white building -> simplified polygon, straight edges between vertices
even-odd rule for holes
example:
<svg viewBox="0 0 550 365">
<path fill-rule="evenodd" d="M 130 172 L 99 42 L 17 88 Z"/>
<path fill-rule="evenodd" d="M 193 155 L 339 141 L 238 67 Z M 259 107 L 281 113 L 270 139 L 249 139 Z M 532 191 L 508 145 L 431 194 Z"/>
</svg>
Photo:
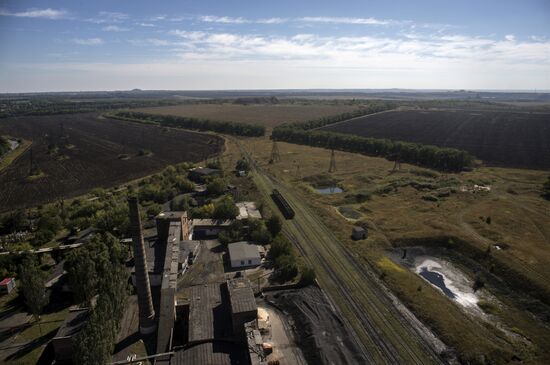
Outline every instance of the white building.
<svg viewBox="0 0 550 365">
<path fill-rule="evenodd" d="M 247 242 L 243 241 L 241 242 L 230 243 L 228 246 L 229 255 L 232 268 L 247 267 L 257 266 L 261 264 L 261 260 L 259 252 L 258 246 L 254 244 Z"/>
<path fill-rule="evenodd" d="M 239 210 L 239 214 L 236 218 L 237 220 L 250 219 L 248 218 L 261 219 L 262 217 L 260 212 L 257 208 L 255 202 L 238 202 L 237 201 L 236 206 Z"/>
</svg>

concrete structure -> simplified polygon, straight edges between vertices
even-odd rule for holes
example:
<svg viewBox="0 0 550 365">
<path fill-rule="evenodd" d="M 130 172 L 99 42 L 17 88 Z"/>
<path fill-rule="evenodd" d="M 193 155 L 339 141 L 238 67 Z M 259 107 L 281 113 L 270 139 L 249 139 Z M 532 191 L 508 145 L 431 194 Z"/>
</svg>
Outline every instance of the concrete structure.
<svg viewBox="0 0 550 365">
<path fill-rule="evenodd" d="M 191 223 L 190 233 L 194 239 L 202 239 L 215 238 L 221 231 L 229 228 L 233 222 L 233 220 L 204 219 L 193 219 Z"/>
<path fill-rule="evenodd" d="M 189 179 L 193 181 L 198 183 L 202 183 L 206 181 L 208 179 L 206 178 L 215 177 L 221 177 L 222 175 L 222 171 L 217 169 L 213 169 L 206 167 L 195 167 L 197 168 L 190 169 L 188 175 Z"/>
<path fill-rule="evenodd" d="M 16 287 L 16 283 L 14 278 L 4 278 L 0 283 L 0 294 L 9 294 Z"/>
<path fill-rule="evenodd" d="M 367 239 L 368 234 L 367 230 L 363 228 L 358 226 L 354 226 L 352 229 L 352 239 L 357 240 Z"/>
<path fill-rule="evenodd" d="M 73 337 L 82 329 L 88 318 L 88 310 L 86 309 L 80 310 L 70 311 L 63 323 L 58 330 L 55 337 L 51 341 L 55 356 L 56 363 L 72 363 L 73 349 Z"/>
<path fill-rule="evenodd" d="M 248 218 L 257 219 L 261 219 L 262 217 L 260 212 L 257 208 L 255 202 L 237 202 L 236 205 L 239 210 L 239 214 L 236 218 L 237 220 L 250 219 Z"/>
<path fill-rule="evenodd" d="M 145 335 L 153 333 L 156 329 L 155 316 L 155 312 L 153 306 L 145 250 L 143 236 L 141 228 L 141 222 L 137 197 L 130 197 L 128 200 L 129 206 L 130 222 L 132 235 L 135 267 L 136 286 L 138 299 L 139 313 L 139 322 L 140 332 Z"/>
<path fill-rule="evenodd" d="M 245 323 L 257 320 L 257 307 L 250 281 L 245 277 L 238 277 L 227 281 L 227 285 L 230 299 L 232 325 L 233 329 L 233 334 L 243 339 L 245 338 Z"/>
<path fill-rule="evenodd" d="M 176 304 L 175 294 L 177 289 L 177 282 L 179 258 L 180 241 L 182 226 L 180 221 L 172 221 L 168 227 L 168 234 L 162 233 L 162 236 L 166 235 L 166 252 L 164 261 L 161 288 L 160 293 L 159 316 L 157 336 L 157 342 L 156 353 L 162 353 L 169 351 L 171 347 L 173 332 L 176 316 L 175 308 Z M 161 231 L 157 233 L 161 236 Z"/>
<path fill-rule="evenodd" d="M 261 259 L 258 247 L 257 245 L 244 241 L 240 241 L 242 242 L 229 243 L 228 248 L 231 266 L 233 268 L 248 267 L 257 266 L 261 264 Z"/>
<path fill-rule="evenodd" d="M 166 241 L 167 237 L 168 229 L 171 222 L 176 222 L 180 223 L 181 229 L 181 237 L 177 238 L 180 240 L 186 240 L 190 239 L 190 224 L 189 220 L 187 216 L 187 212 L 183 211 L 165 211 L 160 213 L 156 217 L 157 233 L 159 241 Z"/>
</svg>

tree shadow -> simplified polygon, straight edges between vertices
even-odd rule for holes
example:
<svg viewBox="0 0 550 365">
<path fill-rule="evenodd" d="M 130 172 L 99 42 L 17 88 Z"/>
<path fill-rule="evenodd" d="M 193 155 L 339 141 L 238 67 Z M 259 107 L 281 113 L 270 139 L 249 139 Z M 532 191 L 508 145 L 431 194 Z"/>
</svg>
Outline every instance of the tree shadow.
<svg viewBox="0 0 550 365">
<path fill-rule="evenodd" d="M 38 338 L 23 345 L 14 353 L 8 356 L 5 360 L 16 360 L 26 355 L 37 348 L 48 343 L 52 339 L 54 338 L 58 330 L 57 328 L 45 334 Z"/>
</svg>

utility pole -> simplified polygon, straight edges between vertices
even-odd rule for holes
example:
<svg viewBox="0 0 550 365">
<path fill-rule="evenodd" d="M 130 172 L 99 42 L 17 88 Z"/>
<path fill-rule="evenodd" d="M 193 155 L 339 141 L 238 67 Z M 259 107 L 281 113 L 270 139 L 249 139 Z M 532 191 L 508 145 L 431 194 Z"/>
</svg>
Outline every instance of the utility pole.
<svg viewBox="0 0 550 365">
<path fill-rule="evenodd" d="M 399 159 L 399 155 L 396 155 L 394 165 L 392 171 L 392 172 L 399 171 L 401 167 L 401 165 Z"/>
<path fill-rule="evenodd" d="M 330 173 L 332 173 L 336 171 L 336 170 L 335 152 L 333 148 L 331 151 L 331 156 L 330 165 L 328 171 Z"/>
</svg>

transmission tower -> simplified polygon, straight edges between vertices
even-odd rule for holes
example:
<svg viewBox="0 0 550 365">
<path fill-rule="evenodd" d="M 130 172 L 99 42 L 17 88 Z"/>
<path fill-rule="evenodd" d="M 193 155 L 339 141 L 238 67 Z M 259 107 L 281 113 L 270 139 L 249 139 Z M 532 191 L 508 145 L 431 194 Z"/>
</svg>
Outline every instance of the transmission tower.
<svg viewBox="0 0 550 365">
<path fill-rule="evenodd" d="M 330 173 L 337 171 L 336 170 L 336 168 L 335 153 L 333 148 L 331 151 L 331 156 L 330 165 L 328 171 Z"/>
<path fill-rule="evenodd" d="M 395 156 L 394 166 L 393 167 L 392 172 L 398 171 L 401 169 L 401 165 L 398 154 L 397 156 Z"/>
<path fill-rule="evenodd" d="M 276 144 L 276 140 L 273 140 L 272 150 L 271 154 L 270 163 L 280 162 L 280 155 L 277 143 Z"/>
</svg>

